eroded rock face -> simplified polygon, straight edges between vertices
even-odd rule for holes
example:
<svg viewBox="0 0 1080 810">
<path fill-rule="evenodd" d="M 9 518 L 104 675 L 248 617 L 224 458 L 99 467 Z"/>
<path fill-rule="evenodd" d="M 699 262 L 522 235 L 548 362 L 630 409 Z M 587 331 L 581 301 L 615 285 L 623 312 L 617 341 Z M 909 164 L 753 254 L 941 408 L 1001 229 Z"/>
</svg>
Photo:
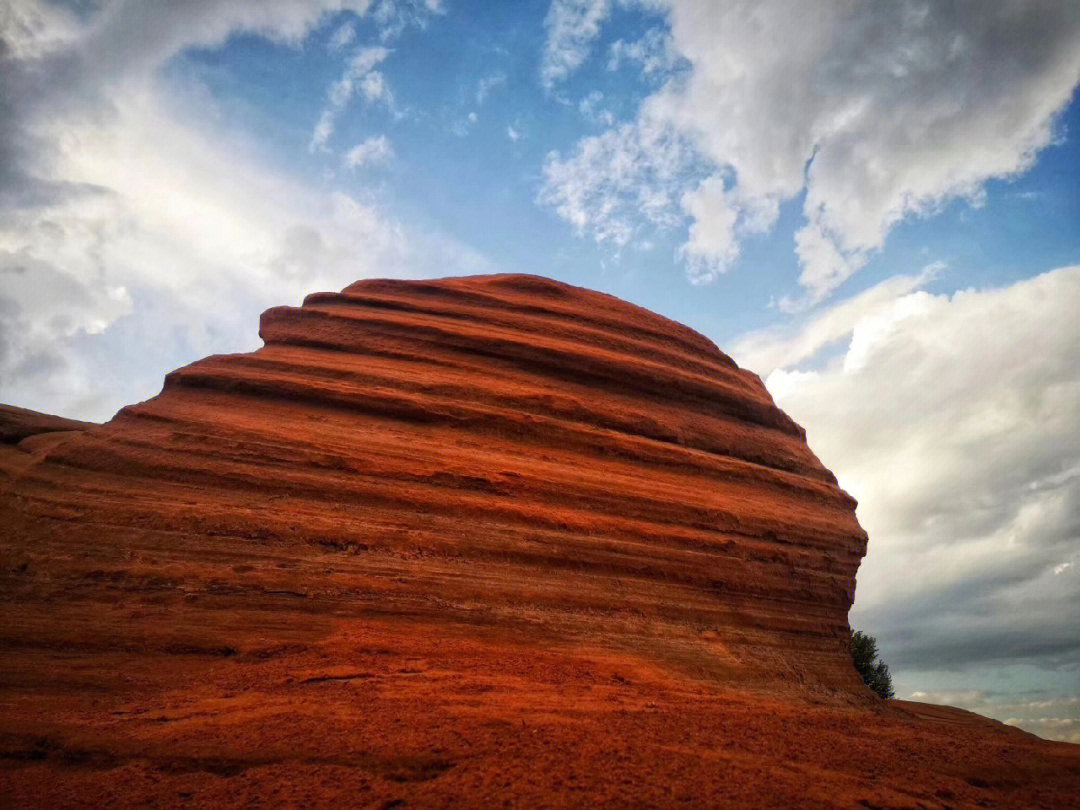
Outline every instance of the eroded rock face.
<svg viewBox="0 0 1080 810">
<path fill-rule="evenodd" d="M 565 635 L 603 638 L 610 645 L 651 646 L 685 658 L 723 678 L 857 689 L 845 651 L 855 573 L 867 541 L 854 516 L 854 504 L 808 449 L 802 430 L 775 406 L 760 380 L 691 330 L 615 298 L 536 277 L 494 276 L 426 282 L 362 281 L 339 293 L 311 294 L 300 308 L 277 307 L 264 314 L 259 332 L 267 345 L 252 354 L 211 357 L 169 374 L 159 397 L 122 410 L 110 423 L 38 447 L 30 440 L 4 488 L 29 518 L 58 517 L 78 523 L 80 534 L 108 526 L 120 554 L 140 553 L 147 533 L 172 532 L 168 553 L 187 569 L 174 583 L 196 598 L 215 586 L 264 593 L 288 591 L 406 614 L 435 614 L 449 621 L 522 623 Z M 279 554 L 348 557 L 352 576 L 280 573 L 264 558 Z M 137 592 L 158 560 L 148 556 L 145 574 L 117 564 L 104 573 L 116 589 Z M 205 557 L 207 537 L 224 556 L 219 562 Z M 231 570 L 237 563 L 255 567 L 241 576 Z"/>
<path fill-rule="evenodd" d="M 532 277 L 502 276 L 424 282 L 368 281 L 263 315 L 264 348 L 251 354 L 211 357 L 168 375 L 163 393 L 96 427 L 8 408 L 0 413 L 0 805 L 8 806 L 502 806 L 973 806 L 990 798 L 1001 805 L 1060 807 L 1080 787 L 1080 755 L 962 713 L 880 704 L 860 685 L 847 652 L 847 613 L 865 540 L 851 501 L 808 449 L 802 431 L 775 407 L 760 381 L 690 330 L 611 297 Z"/>
</svg>

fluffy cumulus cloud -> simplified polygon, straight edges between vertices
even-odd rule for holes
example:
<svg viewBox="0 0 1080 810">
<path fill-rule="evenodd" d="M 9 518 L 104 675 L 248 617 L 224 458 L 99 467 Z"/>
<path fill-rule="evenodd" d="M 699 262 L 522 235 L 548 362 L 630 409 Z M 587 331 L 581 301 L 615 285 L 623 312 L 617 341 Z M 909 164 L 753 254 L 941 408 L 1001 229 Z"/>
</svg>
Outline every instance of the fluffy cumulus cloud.
<svg viewBox="0 0 1080 810">
<path fill-rule="evenodd" d="M 671 37 L 664 47 L 690 64 L 643 101 L 635 120 L 613 128 L 673 129 L 691 139 L 713 182 L 688 172 L 685 196 L 662 191 L 682 204 L 672 209 L 691 230 L 684 254 L 697 278 L 722 272 L 738 254 L 739 233 L 771 229 L 780 203 L 803 197 L 804 222 L 794 240 L 808 302 L 821 300 L 866 263 L 901 219 L 928 214 L 949 200 L 964 198 L 977 203 L 985 181 L 1022 172 L 1054 137 L 1054 116 L 1068 101 L 1080 77 L 1080 17 L 1071 4 L 1047 0 L 1020 0 L 997 3 L 817 3 L 812 9 L 785 1 L 701 3 L 693 0 L 641 4 L 665 9 Z M 583 64 L 610 10 L 610 3 L 557 1 L 551 7 L 544 81 L 557 83 Z M 608 230 L 607 188 L 619 186 L 628 170 L 614 161 L 609 172 L 589 161 L 595 141 L 585 138 L 570 155 L 551 155 L 543 196 L 567 216 L 558 183 L 575 182 L 562 167 L 573 164 L 589 171 L 590 188 L 572 193 L 597 200 L 570 221 L 604 236 Z M 668 158 L 629 150 L 618 156 L 642 165 L 637 174 L 648 184 L 650 164 Z M 638 52 L 623 44 L 612 53 L 618 60 Z M 658 70 L 665 62 L 642 61 Z"/>
<path fill-rule="evenodd" d="M 1058 269 L 1006 287 L 936 295 L 921 289 L 933 272 L 893 279 L 792 326 L 746 336 L 734 351 L 740 363 L 761 373 L 779 405 L 806 427 L 810 444 L 859 502 L 858 517 L 870 536 L 869 552 L 860 570 L 852 623 L 875 632 L 900 678 L 915 684 L 908 672 L 1025 665 L 1072 679 L 1072 694 L 1080 693 L 1080 446 L 1080 318 L 1080 265 Z"/>
<path fill-rule="evenodd" d="M 117 0 L 81 16 L 52 3 L 17 0 L 0 11 L 0 181 L 0 382 L 6 402 L 86 418 L 107 418 L 119 405 L 155 394 L 164 371 L 213 351 L 253 348 L 258 312 L 273 304 L 296 301 L 311 288 L 333 289 L 365 275 L 430 274 L 446 267 L 445 256 L 476 271 L 480 260 L 453 244 L 414 238 L 370 203 L 337 192 L 314 189 L 261 163 L 250 143 L 215 130 L 211 116 L 199 114 L 213 104 L 191 87 L 182 92 L 160 79 L 160 66 L 185 48 L 221 44 L 231 32 L 246 31 L 295 45 L 333 10 L 367 11 L 368 2 L 246 2 L 147 4 Z M 379 155 L 378 144 L 368 148 L 368 159 Z"/>
</svg>

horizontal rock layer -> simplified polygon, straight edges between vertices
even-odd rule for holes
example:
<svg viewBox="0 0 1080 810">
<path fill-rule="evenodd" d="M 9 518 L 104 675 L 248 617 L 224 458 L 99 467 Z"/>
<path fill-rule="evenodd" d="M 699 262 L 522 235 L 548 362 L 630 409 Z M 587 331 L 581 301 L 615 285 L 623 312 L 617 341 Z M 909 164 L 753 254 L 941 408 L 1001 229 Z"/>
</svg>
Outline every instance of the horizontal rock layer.
<svg viewBox="0 0 1080 810">
<path fill-rule="evenodd" d="M 340 608 L 534 626 L 562 635 L 659 650 L 724 678 L 859 689 L 845 651 L 854 576 L 867 539 L 855 520 L 853 503 L 810 451 L 802 430 L 775 406 L 761 382 L 693 331 L 615 298 L 535 277 L 495 276 L 425 282 L 363 281 L 337 294 L 311 294 L 301 307 L 266 311 L 259 330 L 266 347 L 250 354 L 211 357 L 169 374 L 159 397 L 125 408 L 108 424 L 74 433 L 36 433 L 5 455 L 3 497 L 35 538 L 26 554 L 72 555 L 69 532 L 94 549 L 51 576 L 52 596 L 96 582 L 104 589 L 138 596 L 167 585 L 196 597 L 227 592 L 246 599 L 271 599 L 283 593 L 341 601 Z M 64 521 L 43 547 L 32 524 L 40 519 Z M 299 566 L 324 565 L 301 578 L 281 558 Z"/>
<path fill-rule="evenodd" d="M 499 276 L 424 282 L 368 281 L 263 315 L 264 348 L 250 354 L 211 357 L 168 375 L 163 392 L 97 427 L 11 408 L 0 410 L 0 804 L 16 806 L 514 806 L 972 806 L 992 799 L 1000 805 L 1060 807 L 1080 783 L 1080 756 L 961 713 L 877 704 L 860 684 L 847 653 L 847 612 L 865 543 L 851 500 L 807 448 L 803 432 L 775 407 L 760 381 L 690 330 L 611 297 L 532 277 Z"/>
</svg>

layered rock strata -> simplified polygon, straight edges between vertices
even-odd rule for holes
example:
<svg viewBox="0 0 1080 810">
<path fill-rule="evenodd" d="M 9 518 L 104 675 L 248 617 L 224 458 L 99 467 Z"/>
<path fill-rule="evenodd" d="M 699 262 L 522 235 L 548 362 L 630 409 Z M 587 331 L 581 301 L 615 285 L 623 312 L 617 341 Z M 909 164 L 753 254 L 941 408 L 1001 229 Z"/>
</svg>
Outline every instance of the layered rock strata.
<svg viewBox="0 0 1080 810">
<path fill-rule="evenodd" d="M 264 348 L 250 354 L 211 357 L 168 375 L 163 393 L 98 426 L 0 408 L 0 807 L 766 807 L 1064 807 L 1080 790 L 1080 754 L 955 710 L 876 702 L 860 684 L 847 654 L 847 613 L 865 540 L 851 501 L 808 449 L 802 431 L 775 407 L 760 381 L 690 330 L 614 298 L 533 277 L 499 276 L 424 282 L 369 281 L 264 314 Z"/>
<path fill-rule="evenodd" d="M 266 346 L 252 354 L 210 357 L 167 375 L 161 395 L 125 409 L 104 426 L 27 437 L 4 457 L 3 498 L 13 524 L 54 520 L 66 527 L 46 549 L 37 541 L 24 546 L 26 555 L 72 553 L 70 535 L 110 539 L 108 559 L 95 559 L 102 540 L 89 541 L 89 558 L 62 571 L 73 589 L 89 577 L 127 598 L 168 585 L 198 602 L 224 592 L 269 603 L 291 597 L 336 601 L 338 610 L 432 616 L 451 621 L 517 624 L 683 658 L 723 678 L 857 688 L 844 652 L 856 570 L 867 539 L 855 520 L 853 501 L 808 449 L 802 430 L 776 408 L 760 380 L 693 331 L 615 298 L 535 277 L 495 276 L 424 282 L 362 281 L 339 293 L 313 293 L 300 308 L 280 307 L 264 313 L 259 332 Z M 302 578 L 277 564 L 283 557 L 305 566 L 324 558 L 327 570 Z"/>
</svg>

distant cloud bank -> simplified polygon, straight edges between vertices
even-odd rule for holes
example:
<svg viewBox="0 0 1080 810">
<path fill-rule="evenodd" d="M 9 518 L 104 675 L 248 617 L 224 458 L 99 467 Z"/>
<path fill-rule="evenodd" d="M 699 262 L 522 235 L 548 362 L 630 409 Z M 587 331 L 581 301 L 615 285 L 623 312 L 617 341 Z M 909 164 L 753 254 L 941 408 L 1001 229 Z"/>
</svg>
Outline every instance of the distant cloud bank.
<svg viewBox="0 0 1080 810">
<path fill-rule="evenodd" d="M 896 278 L 793 324 L 746 336 L 733 352 L 740 363 L 762 372 L 777 403 L 806 428 L 811 447 L 859 501 L 858 517 L 870 536 L 869 552 L 859 573 L 852 624 L 875 632 L 889 663 L 902 669 L 990 669 L 1021 664 L 1074 677 L 1080 656 L 1080 378 L 1080 267 L 1072 265 L 1003 287 L 935 295 L 919 289 L 931 275 Z"/>
</svg>

